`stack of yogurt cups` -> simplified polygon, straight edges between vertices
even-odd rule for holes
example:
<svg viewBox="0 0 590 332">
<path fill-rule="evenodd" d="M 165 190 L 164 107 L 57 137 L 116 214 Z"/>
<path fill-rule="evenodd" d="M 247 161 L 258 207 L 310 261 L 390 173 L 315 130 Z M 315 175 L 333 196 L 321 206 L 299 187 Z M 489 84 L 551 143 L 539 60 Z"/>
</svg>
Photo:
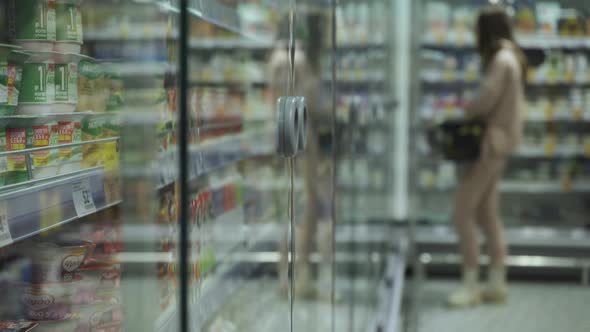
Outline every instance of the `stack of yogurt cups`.
<svg viewBox="0 0 590 332">
<path fill-rule="evenodd" d="M 81 142 L 81 126 L 82 114 L 74 115 L 78 102 L 78 66 L 81 61 L 94 61 L 79 54 L 83 42 L 82 19 L 80 8 L 81 0 L 8 0 L 7 6 L 8 16 L 8 38 L 28 56 L 22 65 L 22 82 L 19 90 L 18 105 L 7 101 L 7 107 L 2 108 L 2 95 L 0 91 L 0 111 L 6 108 L 5 115 L 17 114 L 1 130 L 6 140 L 10 140 L 9 134 L 20 135 L 26 131 L 26 145 L 18 144 L 12 147 L 6 146 L 5 149 L 18 148 L 36 148 L 71 143 Z M 46 178 L 79 170 L 82 158 L 81 147 L 48 150 L 32 153 L 32 179 Z M 12 156 L 13 162 L 7 161 L 8 174 L 6 184 L 18 183 L 29 179 L 24 155 Z M 0 160 L 0 172 L 3 171 L 3 160 Z"/>
</svg>

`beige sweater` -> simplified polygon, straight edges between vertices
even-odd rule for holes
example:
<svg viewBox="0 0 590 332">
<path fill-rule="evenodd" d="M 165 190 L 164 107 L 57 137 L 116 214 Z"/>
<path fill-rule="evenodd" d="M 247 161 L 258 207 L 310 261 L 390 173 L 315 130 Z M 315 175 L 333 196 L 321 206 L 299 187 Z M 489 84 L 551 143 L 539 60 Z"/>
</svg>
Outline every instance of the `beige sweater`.
<svg viewBox="0 0 590 332">
<path fill-rule="evenodd" d="M 483 118 L 487 125 L 485 136 L 482 145 L 482 153 L 481 158 L 485 160 L 494 159 L 504 159 L 516 151 L 521 140 L 522 132 L 522 108 L 524 101 L 523 73 L 517 56 L 513 50 L 505 48 L 499 51 L 495 56 L 489 68 L 484 75 L 478 97 L 469 104 L 465 111 L 468 117 L 474 117 Z"/>
</svg>

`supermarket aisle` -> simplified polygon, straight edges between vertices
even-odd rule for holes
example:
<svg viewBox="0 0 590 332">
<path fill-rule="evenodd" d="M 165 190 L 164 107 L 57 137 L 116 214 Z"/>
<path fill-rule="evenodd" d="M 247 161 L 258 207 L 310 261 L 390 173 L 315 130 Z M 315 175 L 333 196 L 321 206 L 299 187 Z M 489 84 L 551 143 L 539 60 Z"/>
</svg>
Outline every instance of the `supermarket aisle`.
<svg viewBox="0 0 590 332">
<path fill-rule="evenodd" d="M 423 285 L 419 299 L 419 332 L 466 332 L 470 331 L 487 332 L 552 332 L 556 331 L 579 332 L 590 331 L 590 312 L 587 306 L 590 302 L 590 288 L 573 284 L 553 283 L 555 284 L 525 283 L 520 282 L 511 284 L 511 290 L 509 302 L 505 305 L 487 305 L 465 310 L 451 310 L 446 308 L 443 302 L 449 292 L 458 287 L 458 282 L 444 281 L 426 281 Z"/>
</svg>

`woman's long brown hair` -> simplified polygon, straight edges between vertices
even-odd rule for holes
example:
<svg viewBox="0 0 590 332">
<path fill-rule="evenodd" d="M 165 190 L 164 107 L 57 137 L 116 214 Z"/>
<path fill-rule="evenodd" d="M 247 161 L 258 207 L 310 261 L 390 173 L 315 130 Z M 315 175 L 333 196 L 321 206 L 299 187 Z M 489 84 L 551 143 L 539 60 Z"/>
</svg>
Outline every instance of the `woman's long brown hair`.
<svg viewBox="0 0 590 332">
<path fill-rule="evenodd" d="M 526 56 L 522 50 L 517 44 L 515 40 L 511 20 L 502 7 L 496 6 L 488 6 L 481 10 L 477 22 L 477 48 L 482 60 L 483 68 L 484 72 L 488 69 L 497 52 L 504 48 L 510 48 L 516 53 L 522 69 L 523 82 L 526 82 L 528 63 Z"/>
</svg>

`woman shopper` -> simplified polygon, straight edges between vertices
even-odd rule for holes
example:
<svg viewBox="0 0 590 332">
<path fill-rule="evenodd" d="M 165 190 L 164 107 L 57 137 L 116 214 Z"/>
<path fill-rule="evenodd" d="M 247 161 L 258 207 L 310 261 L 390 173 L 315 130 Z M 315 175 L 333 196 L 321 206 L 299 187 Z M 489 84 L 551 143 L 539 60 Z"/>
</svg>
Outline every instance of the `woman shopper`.
<svg viewBox="0 0 590 332">
<path fill-rule="evenodd" d="M 498 214 L 499 209 L 497 187 L 508 158 L 516 150 L 522 136 L 522 121 L 521 108 L 523 104 L 527 62 L 525 55 L 515 42 L 510 18 L 502 8 L 497 6 L 483 8 L 479 15 L 476 28 L 477 48 L 482 61 L 482 79 L 478 96 L 465 108 L 465 113 L 468 118 L 475 118 L 484 121 L 486 126 L 479 159 L 466 167 L 456 194 L 454 210 L 454 221 L 459 240 L 459 245 L 463 260 L 463 286 L 448 297 L 448 304 L 452 307 L 464 307 L 476 305 L 482 301 L 499 302 L 506 301 L 508 293 L 507 289 L 505 260 L 507 253 L 507 247 L 504 237 L 504 229 Z M 490 262 L 487 285 L 482 288 L 479 284 L 479 246 L 477 224 L 481 226 L 485 236 Z"/>
</svg>

